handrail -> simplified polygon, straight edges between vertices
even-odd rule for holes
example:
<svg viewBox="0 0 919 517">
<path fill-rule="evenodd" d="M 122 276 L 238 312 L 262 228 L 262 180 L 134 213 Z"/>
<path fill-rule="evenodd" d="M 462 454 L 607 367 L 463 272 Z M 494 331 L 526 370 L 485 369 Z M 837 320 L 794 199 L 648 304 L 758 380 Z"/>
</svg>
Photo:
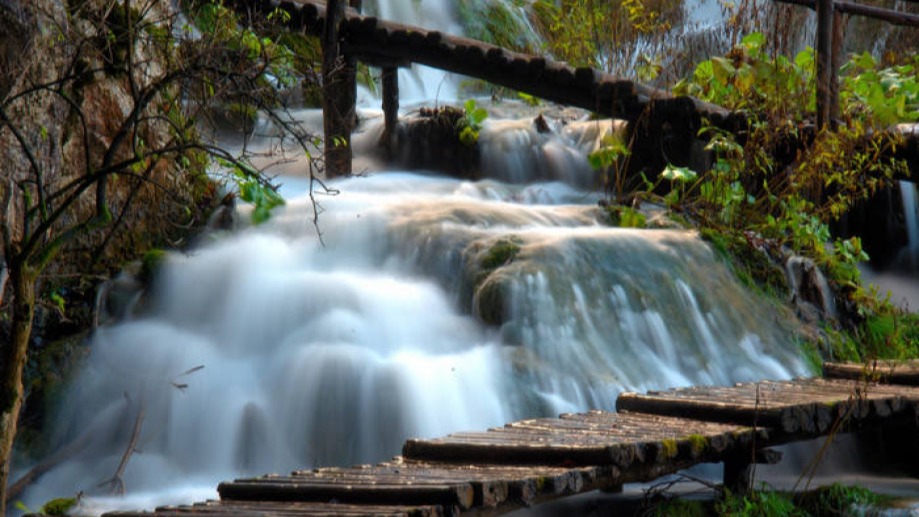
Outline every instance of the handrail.
<svg viewBox="0 0 919 517">
<path fill-rule="evenodd" d="M 835 0 L 834 7 L 838 12 L 849 15 L 866 17 L 880 20 L 899 26 L 919 27 L 919 14 L 910 13 L 867 5 L 859 4 L 842 0 Z M 803 6 L 812 9 L 816 9 L 817 0 L 774 0 L 778 2 Z M 919 0 L 904 0 L 909 1 L 919 4 Z"/>
</svg>

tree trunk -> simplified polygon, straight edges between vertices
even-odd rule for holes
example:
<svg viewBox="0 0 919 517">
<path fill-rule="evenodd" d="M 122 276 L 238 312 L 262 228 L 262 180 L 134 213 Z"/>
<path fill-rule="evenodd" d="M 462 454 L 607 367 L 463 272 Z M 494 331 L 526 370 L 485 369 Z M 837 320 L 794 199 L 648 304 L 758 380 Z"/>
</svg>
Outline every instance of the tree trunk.
<svg viewBox="0 0 919 517">
<path fill-rule="evenodd" d="M 35 272 L 28 265 L 14 260 L 10 266 L 10 279 L 12 283 L 13 305 L 12 340 L 7 344 L 0 344 L 0 517 L 5 515 L 6 508 L 7 487 L 10 470 L 11 453 L 23 396 L 22 374 L 26 361 L 34 312 L 35 296 Z"/>
</svg>

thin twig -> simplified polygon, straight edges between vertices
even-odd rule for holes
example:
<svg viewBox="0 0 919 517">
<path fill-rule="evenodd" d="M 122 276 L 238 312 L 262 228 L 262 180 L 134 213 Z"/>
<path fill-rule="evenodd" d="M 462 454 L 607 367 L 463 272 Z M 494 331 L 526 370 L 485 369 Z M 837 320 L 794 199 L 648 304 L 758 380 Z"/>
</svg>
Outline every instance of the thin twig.
<svg viewBox="0 0 919 517">
<path fill-rule="evenodd" d="M 141 433 L 145 412 L 145 404 L 142 400 L 140 403 L 141 407 L 135 419 L 134 426 L 132 432 L 131 438 L 123 454 L 120 462 L 113 477 L 108 480 L 99 483 L 98 487 L 108 485 L 111 493 L 120 495 L 124 495 L 125 491 L 125 484 L 123 478 L 124 472 L 129 461 L 134 452 L 137 452 L 137 443 Z"/>
</svg>

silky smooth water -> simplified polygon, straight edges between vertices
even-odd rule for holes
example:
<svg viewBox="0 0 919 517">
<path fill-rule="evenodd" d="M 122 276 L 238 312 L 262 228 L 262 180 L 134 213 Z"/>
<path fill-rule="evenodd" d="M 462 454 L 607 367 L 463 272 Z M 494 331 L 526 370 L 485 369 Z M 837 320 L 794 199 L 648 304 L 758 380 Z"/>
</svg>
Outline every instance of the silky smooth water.
<svg viewBox="0 0 919 517">
<path fill-rule="evenodd" d="M 300 161 L 277 167 L 288 203 L 265 224 L 213 236 L 185 253 L 171 254 L 156 279 L 146 310 L 121 323 L 96 330 L 87 362 L 69 387 L 53 424 L 52 443 L 65 444 L 85 435 L 84 449 L 48 473 L 25 494 L 24 501 L 34 509 L 48 499 L 83 491 L 89 513 L 120 507 L 149 508 L 157 504 L 213 498 L 217 482 L 239 476 L 320 466 L 373 462 L 398 454 L 404 439 L 486 428 L 516 419 L 598 408 L 612 410 L 618 392 L 695 384 L 719 384 L 807 373 L 792 335 L 793 322 L 780 308 L 753 295 L 736 282 L 722 261 L 693 231 L 674 229 L 641 230 L 610 228 L 598 203 L 602 196 L 584 157 L 613 126 L 584 119 L 552 124 L 552 133 L 537 133 L 525 108 L 525 120 L 496 108 L 481 132 L 483 181 L 471 182 L 406 171 L 379 172 L 379 161 L 358 155 L 362 176 L 328 182 L 340 194 L 308 197 Z M 126 498 L 107 497 L 99 484 L 113 476 L 143 411 L 136 449 L 124 472 Z M 355 148 L 373 150 L 380 121 L 371 115 L 359 130 Z M 513 256 L 495 263 L 495 247 L 510 244 Z M 306 126 L 316 124 L 317 113 L 303 111 Z M 426 78 L 422 96 L 440 79 Z M 248 219 L 247 207 L 239 208 L 241 221 Z"/>
<path fill-rule="evenodd" d="M 633 230 L 606 227 L 594 195 L 560 183 L 510 184 L 487 180 L 475 183 L 407 173 L 385 173 L 334 182 L 341 195 L 321 199 L 322 245 L 311 222 L 313 206 L 296 181 L 287 181 L 288 204 L 266 224 L 222 236 L 188 253 L 171 255 L 157 280 L 150 308 L 142 317 L 97 331 L 88 362 L 70 389 L 55 428 L 63 435 L 92 434 L 91 443 L 81 454 L 49 474 L 27 495 L 30 502 L 81 490 L 90 495 L 116 470 L 140 407 L 146 412 L 138 446 L 124 475 L 130 503 L 146 505 L 152 492 L 167 500 L 188 497 L 188 486 L 201 487 L 196 497 L 212 497 L 216 482 L 239 475 L 378 461 L 397 454 L 405 438 L 485 428 L 520 418 L 593 408 L 611 409 L 618 391 L 787 377 L 805 372 L 788 330 L 777 324 L 782 312 L 748 294 L 698 236 L 687 230 Z M 484 274 L 502 295 L 499 323 L 486 326 L 475 316 Z M 515 259 L 490 272 L 482 270 L 482 259 L 501 238 L 520 246 Z"/>
</svg>

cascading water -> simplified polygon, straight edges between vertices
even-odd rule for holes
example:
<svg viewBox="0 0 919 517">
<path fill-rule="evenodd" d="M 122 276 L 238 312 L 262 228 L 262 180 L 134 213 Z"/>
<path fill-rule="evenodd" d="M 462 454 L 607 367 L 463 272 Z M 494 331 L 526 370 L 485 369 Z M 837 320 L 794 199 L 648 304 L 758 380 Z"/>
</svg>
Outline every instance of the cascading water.
<svg viewBox="0 0 919 517">
<path fill-rule="evenodd" d="M 902 261 L 907 267 L 913 270 L 919 269 L 919 203 L 917 203 L 919 190 L 914 182 L 902 181 L 899 184 L 903 204 L 905 224 L 907 232 L 907 246 L 903 252 L 906 256 Z"/>
<path fill-rule="evenodd" d="M 54 428 L 58 444 L 83 436 L 84 448 L 29 489 L 24 500 L 33 507 L 50 498 L 82 491 L 91 496 L 115 472 L 138 422 L 137 448 L 123 473 L 128 499 L 93 499 L 103 507 L 135 507 L 213 497 L 217 482 L 240 475 L 287 471 L 311 466 L 373 462 L 397 454 L 405 438 L 487 428 L 510 420 L 592 408 L 611 409 L 619 391 L 788 377 L 806 372 L 780 310 L 747 292 L 694 232 L 678 229 L 633 230 L 607 227 L 585 162 L 584 147 L 597 140 L 598 123 L 571 123 L 546 135 L 523 123 L 491 117 L 481 135 L 484 175 L 502 178 L 470 182 L 396 171 L 333 181 L 341 195 L 320 198 L 321 242 L 312 223 L 314 210 L 303 181 L 285 177 L 282 193 L 290 201 L 265 224 L 236 231 L 166 261 L 144 315 L 97 331 L 88 362 L 70 387 Z"/>
<path fill-rule="evenodd" d="M 591 408 L 610 409 L 619 390 L 785 377 L 804 372 L 789 334 L 775 325 L 776 311 L 745 292 L 705 244 L 686 230 L 631 230 L 605 227 L 591 194 L 559 183 L 512 185 L 489 180 L 474 183 L 401 173 L 389 173 L 335 182 L 342 194 L 322 201 L 320 221 L 325 244 L 321 245 L 311 224 L 312 206 L 290 179 L 285 192 L 291 202 L 264 225 L 241 231 L 166 262 L 147 315 L 97 332 L 88 363 L 71 388 L 55 429 L 67 434 L 91 433 L 90 446 L 28 493 L 30 503 L 77 490 L 89 492 L 113 473 L 130 438 L 135 416 L 142 406 L 146 412 L 138 447 L 124 476 L 130 494 L 140 497 L 126 504 L 144 505 L 150 492 L 169 498 L 190 498 L 180 487 L 201 487 L 195 497 L 212 497 L 216 481 L 237 476 L 313 466 L 378 461 L 398 453 L 403 439 L 492 426 L 514 419 Z M 515 257 L 489 266 L 487 261 L 501 242 L 511 244 Z"/>
</svg>

